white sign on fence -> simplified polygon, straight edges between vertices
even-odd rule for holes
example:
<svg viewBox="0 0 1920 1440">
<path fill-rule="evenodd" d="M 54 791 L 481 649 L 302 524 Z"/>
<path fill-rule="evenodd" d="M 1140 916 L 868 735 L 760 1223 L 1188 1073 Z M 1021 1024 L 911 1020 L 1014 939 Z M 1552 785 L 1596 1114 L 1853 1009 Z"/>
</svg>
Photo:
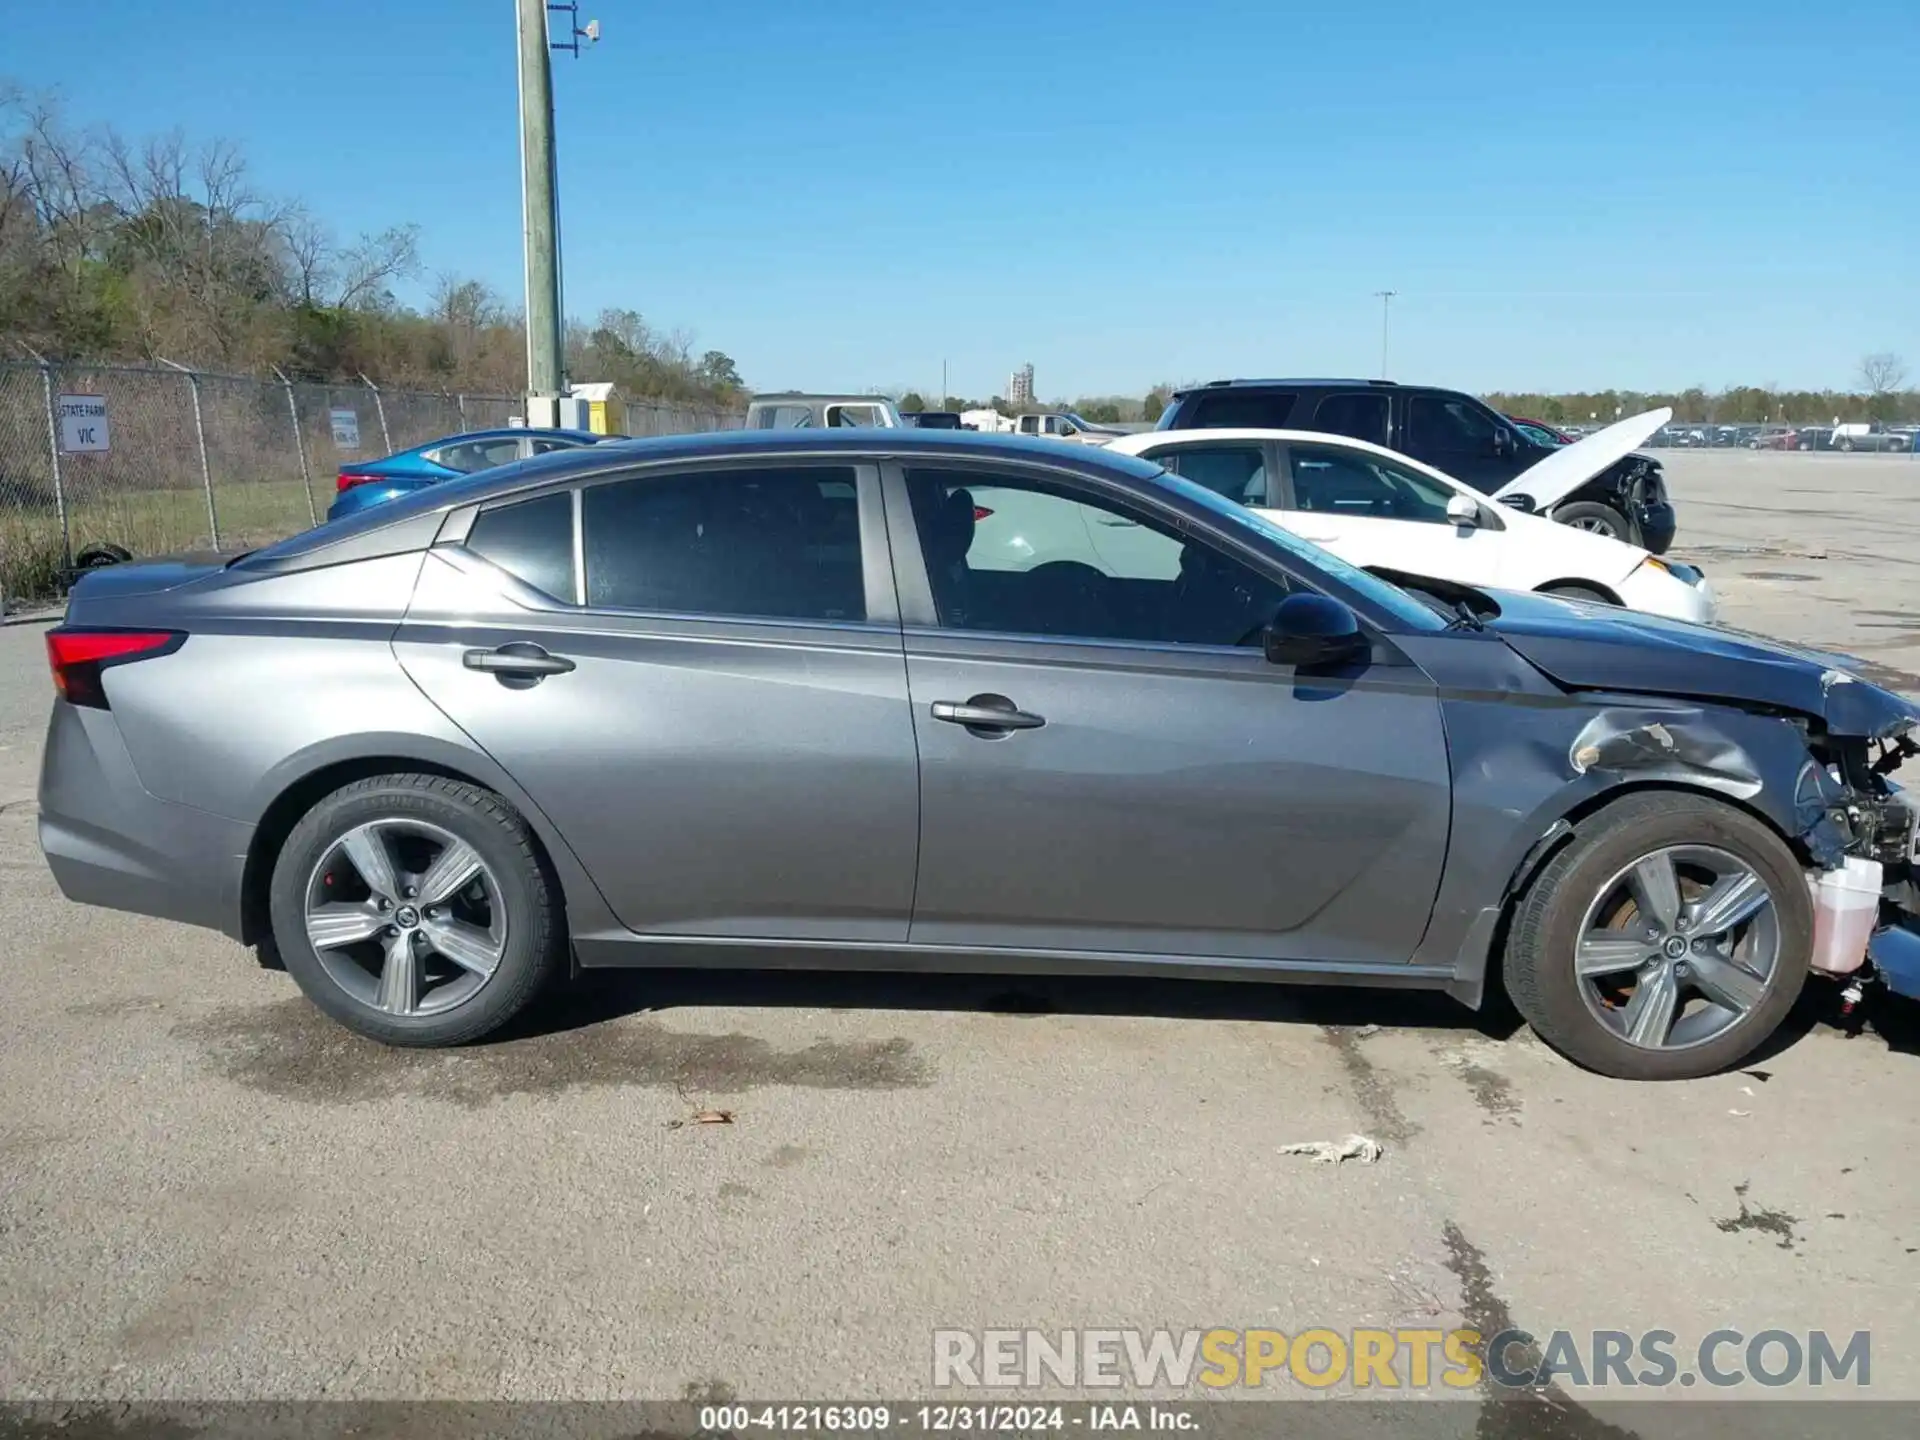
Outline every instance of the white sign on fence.
<svg viewBox="0 0 1920 1440">
<path fill-rule="evenodd" d="M 60 448 L 63 453 L 104 453 L 110 450 L 107 405 L 104 397 L 93 395 L 60 395 L 57 402 Z"/>
<path fill-rule="evenodd" d="M 329 411 L 332 442 L 337 449 L 358 450 L 360 443 L 357 412 L 350 408 L 334 408 Z"/>
</svg>

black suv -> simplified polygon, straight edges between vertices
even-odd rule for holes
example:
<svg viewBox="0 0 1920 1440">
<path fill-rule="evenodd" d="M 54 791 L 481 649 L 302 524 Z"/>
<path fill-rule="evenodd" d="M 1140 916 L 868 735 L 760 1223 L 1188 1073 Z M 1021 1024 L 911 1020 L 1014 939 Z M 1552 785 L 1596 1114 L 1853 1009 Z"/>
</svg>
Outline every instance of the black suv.
<svg viewBox="0 0 1920 1440">
<path fill-rule="evenodd" d="M 1457 391 L 1374 380 L 1222 380 L 1173 394 L 1156 429 L 1252 428 L 1308 430 L 1352 436 L 1408 454 L 1490 495 L 1554 450 L 1531 440 L 1507 419 L 1477 399 Z M 1676 515 L 1668 500 L 1659 461 L 1633 453 L 1577 489 L 1552 508 L 1552 519 L 1639 545 L 1656 555 L 1668 551 L 1676 531 Z M 1506 502 L 1526 511 L 1536 509 L 1529 496 L 1511 495 Z"/>
</svg>

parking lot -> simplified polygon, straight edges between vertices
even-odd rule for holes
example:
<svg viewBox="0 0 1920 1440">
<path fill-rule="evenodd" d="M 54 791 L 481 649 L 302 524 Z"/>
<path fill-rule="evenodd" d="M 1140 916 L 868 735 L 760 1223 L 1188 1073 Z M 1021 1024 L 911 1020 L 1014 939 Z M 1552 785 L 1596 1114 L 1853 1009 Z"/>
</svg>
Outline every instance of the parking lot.
<svg viewBox="0 0 1920 1440">
<path fill-rule="evenodd" d="M 1843 1027 L 1826 984 L 1750 1069 L 1694 1083 L 1638 1087 L 1582 1074 L 1529 1037 L 1439 999 L 1256 986 L 730 974 L 599 977 L 575 987 L 515 1039 L 447 1054 L 385 1050 L 335 1027 L 237 945 L 207 933 L 66 904 L 36 849 L 33 797 L 49 691 L 37 623 L 0 627 L 0 1391 L 6 1398 L 903 1397 L 928 1393 L 936 1327 L 1388 1327 L 1673 1330 L 1685 1346 L 1714 1329 L 1872 1332 L 1871 1395 L 1920 1401 L 1920 1008 L 1883 1000 Z M 1920 694 L 1920 463 L 1906 457 L 1704 451 L 1662 454 L 1681 519 L 1677 553 L 1708 570 L 1732 625 L 1853 652 L 1876 682 Z M 1379 1164 L 1320 1166 L 1278 1147 L 1355 1132 L 1385 1147 Z M 1588 1409 L 1568 1408 L 1560 1434 L 1614 1434 Z"/>
</svg>

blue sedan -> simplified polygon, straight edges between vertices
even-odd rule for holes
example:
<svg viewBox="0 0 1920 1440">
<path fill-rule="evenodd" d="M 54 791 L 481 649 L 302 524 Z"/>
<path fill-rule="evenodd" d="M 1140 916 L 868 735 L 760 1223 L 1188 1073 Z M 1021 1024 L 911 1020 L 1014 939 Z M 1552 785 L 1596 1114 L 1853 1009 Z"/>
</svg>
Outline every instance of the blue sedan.
<svg viewBox="0 0 1920 1440">
<path fill-rule="evenodd" d="M 551 451 L 577 448 L 613 438 L 588 431 L 520 427 L 479 431 L 442 438 L 373 461 L 342 466 L 337 477 L 338 496 L 328 510 L 327 519 L 331 521 L 453 477 L 490 468 Z"/>
</svg>

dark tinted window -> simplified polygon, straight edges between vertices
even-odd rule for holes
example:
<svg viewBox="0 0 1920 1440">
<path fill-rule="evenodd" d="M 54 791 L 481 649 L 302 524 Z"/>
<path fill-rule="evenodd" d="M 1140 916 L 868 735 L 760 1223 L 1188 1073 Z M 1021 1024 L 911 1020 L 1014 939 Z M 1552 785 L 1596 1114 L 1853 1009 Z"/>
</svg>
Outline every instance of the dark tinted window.
<svg viewBox="0 0 1920 1440">
<path fill-rule="evenodd" d="M 827 621 L 857 621 L 866 618 L 855 473 L 846 467 L 772 467 L 665 475 L 589 487 L 583 491 L 583 541 L 589 606 L 684 613 Z"/>
<path fill-rule="evenodd" d="M 1179 428 L 1284 428 L 1289 422 L 1297 397 L 1294 393 L 1221 390 L 1202 393 L 1189 399 L 1187 411 L 1178 420 Z"/>
<path fill-rule="evenodd" d="M 579 448 L 584 442 L 568 438 L 554 437 L 533 437 L 530 442 L 531 453 L 537 455 L 565 449 Z"/>
<path fill-rule="evenodd" d="M 576 596 L 573 560 L 572 492 L 563 491 L 483 511 L 475 518 L 465 543 L 466 548 L 553 598 L 572 604 Z"/>
<path fill-rule="evenodd" d="M 909 496 L 940 624 L 950 628 L 1039 636 L 1221 646 L 1255 645 L 1287 590 L 1286 584 L 1136 511 L 1054 482 L 983 471 L 915 469 L 907 472 Z"/>
<path fill-rule="evenodd" d="M 1264 447 L 1256 444 L 1187 446 L 1152 456 L 1174 472 L 1236 503 L 1251 506 L 1265 506 L 1268 494 Z"/>
<path fill-rule="evenodd" d="M 1463 397 L 1438 394 L 1417 394 L 1411 398 L 1408 411 L 1409 443 L 1414 453 L 1425 459 L 1427 452 L 1448 453 L 1493 454 L 1496 423 L 1491 415 Z"/>
<path fill-rule="evenodd" d="M 1382 445 L 1387 444 L 1389 409 L 1388 396 L 1376 393 L 1347 393 L 1328 396 L 1321 400 L 1315 411 L 1313 429 L 1349 436 Z"/>
</svg>

